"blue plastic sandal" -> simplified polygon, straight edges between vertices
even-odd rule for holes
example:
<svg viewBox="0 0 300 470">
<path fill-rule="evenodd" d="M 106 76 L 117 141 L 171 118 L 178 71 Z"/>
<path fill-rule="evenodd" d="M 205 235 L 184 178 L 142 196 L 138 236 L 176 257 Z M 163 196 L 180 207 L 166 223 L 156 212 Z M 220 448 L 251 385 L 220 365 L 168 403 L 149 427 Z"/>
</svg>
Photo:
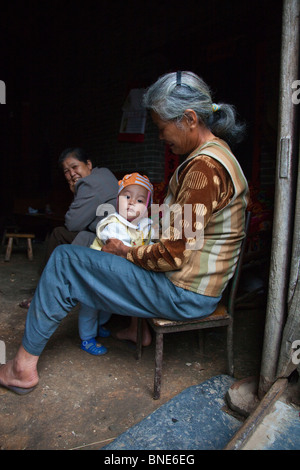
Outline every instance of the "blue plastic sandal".
<svg viewBox="0 0 300 470">
<path fill-rule="evenodd" d="M 81 349 L 93 355 L 100 356 L 98 355 L 103 355 L 107 353 L 107 348 L 102 345 L 100 345 L 98 346 L 95 338 L 91 338 L 93 339 L 81 341 L 83 342 L 81 344 Z"/>
<path fill-rule="evenodd" d="M 110 336 L 111 334 L 110 330 L 104 327 L 100 326 L 99 325 L 98 335 L 99 337 L 106 338 Z"/>
</svg>

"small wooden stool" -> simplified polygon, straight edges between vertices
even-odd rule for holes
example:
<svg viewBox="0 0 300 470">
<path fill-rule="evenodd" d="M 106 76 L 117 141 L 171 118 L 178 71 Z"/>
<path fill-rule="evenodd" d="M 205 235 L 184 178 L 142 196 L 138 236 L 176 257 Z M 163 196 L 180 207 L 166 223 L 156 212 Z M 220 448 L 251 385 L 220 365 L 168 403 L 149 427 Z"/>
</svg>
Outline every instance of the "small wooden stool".
<svg viewBox="0 0 300 470">
<path fill-rule="evenodd" d="M 36 235 L 29 233 L 6 233 L 4 237 L 8 238 L 8 242 L 5 256 L 4 261 L 9 261 L 11 256 L 13 241 L 14 237 L 16 239 L 24 238 L 27 239 L 27 250 L 28 258 L 31 262 L 33 259 L 33 255 L 32 244 L 31 240 L 36 237 L 34 236 Z"/>
</svg>

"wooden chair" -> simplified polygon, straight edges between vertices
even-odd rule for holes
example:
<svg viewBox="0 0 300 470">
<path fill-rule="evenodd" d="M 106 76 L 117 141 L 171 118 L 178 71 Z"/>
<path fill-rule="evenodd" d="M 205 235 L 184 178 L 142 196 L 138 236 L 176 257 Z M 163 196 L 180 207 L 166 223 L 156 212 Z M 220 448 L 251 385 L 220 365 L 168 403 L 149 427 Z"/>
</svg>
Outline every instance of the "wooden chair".
<svg viewBox="0 0 300 470">
<path fill-rule="evenodd" d="M 234 275 L 226 289 L 223 297 L 220 303 L 214 312 L 207 317 L 188 321 L 173 321 L 162 318 L 158 318 L 146 319 L 155 333 L 155 365 L 154 392 L 153 399 L 160 399 L 163 353 L 163 344 L 164 334 L 193 330 L 197 330 L 202 333 L 204 329 L 220 327 L 227 327 L 227 356 L 228 372 L 232 377 L 234 372 L 233 355 L 233 320 L 235 300 L 239 281 L 249 226 L 251 215 L 247 211 L 246 218 L 246 224 L 245 228 L 246 236 L 243 241 L 238 261 Z M 138 318 L 138 325 L 136 358 L 140 360 L 142 352 L 142 319 Z M 204 350 L 203 334 L 200 343 Z M 226 302 L 223 301 L 227 298 Z"/>
<path fill-rule="evenodd" d="M 13 240 L 26 239 L 27 241 L 27 252 L 28 258 L 31 262 L 33 259 L 33 253 L 31 240 L 35 238 L 35 234 L 29 233 L 6 233 L 4 237 L 8 238 L 8 242 L 4 260 L 6 261 L 10 261 L 11 254 L 13 245 Z"/>
</svg>

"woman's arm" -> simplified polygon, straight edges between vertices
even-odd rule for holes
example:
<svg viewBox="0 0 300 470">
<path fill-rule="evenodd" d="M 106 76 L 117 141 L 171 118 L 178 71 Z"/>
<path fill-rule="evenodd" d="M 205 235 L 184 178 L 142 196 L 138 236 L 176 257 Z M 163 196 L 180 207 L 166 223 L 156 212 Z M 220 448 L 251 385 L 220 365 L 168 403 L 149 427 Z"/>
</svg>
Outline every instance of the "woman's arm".
<svg viewBox="0 0 300 470">
<path fill-rule="evenodd" d="M 92 221 L 96 216 L 96 212 L 97 204 L 95 204 L 96 198 L 95 200 L 96 192 L 94 185 L 90 185 L 88 181 L 84 181 L 85 177 L 75 183 L 79 186 L 75 190 L 75 195 L 74 199 L 65 215 L 65 224 L 68 230 L 73 231 L 78 231 L 85 230 Z M 73 189 L 70 187 L 71 191 Z"/>
<path fill-rule="evenodd" d="M 75 192 L 74 199 L 65 215 L 65 224 L 68 230 L 73 231 L 77 231 L 86 230 L 92 223 L 96 224 L 97 218 L 96 214 L 97 208 L 100 204 L 108 203 L 113 204 L 117 195 L 118 183 L 113 174 L 107 168 L 95 168 L 89 176 L 79 179 L 75 185 Z"/>
<path fill-rule="evenodd" d="M 203 156 L 194 159 L 180 174 L 177 195 L 175 202 L 181 210 L 177 212 L 175 217 L 171 210 L 170 226 L 162 235 L 159 242 L 152 245 L 138 247 L 129 249 L 127 253 L 127 259 L 136 264 L 146 269 L 156 271 L 170 271 L 179 269 L 188 261 L 191 254 L 191 248 L 185 228 L 189 223 L 190 230 L 194 233 L 204 230 L 213 213 L 221 209 L 227 205 L 233 194 L 233 188 L 231 179 L 224 167 L 215 160 L 209 157 Z M 190 207 L 189 215 L 190 221 L 184 213 L 184 204 Z M 196 215 L 203 211 L 202 227 L 199 227 L 199 217 Z M 176 229 L 180 224 L 182 228 L 182 234 L 178 237 Z"/>
</svg>

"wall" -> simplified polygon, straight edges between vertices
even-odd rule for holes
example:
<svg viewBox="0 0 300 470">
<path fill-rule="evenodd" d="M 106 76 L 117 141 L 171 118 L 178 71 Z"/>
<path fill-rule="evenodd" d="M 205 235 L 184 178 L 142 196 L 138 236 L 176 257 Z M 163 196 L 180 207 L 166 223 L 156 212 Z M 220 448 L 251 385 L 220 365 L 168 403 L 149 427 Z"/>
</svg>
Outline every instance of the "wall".
<svg viewBox="0 0 300 470">
<path fill-rule="evenodd" d="M 67 0 L 63 2 L 43 2 L 43 8 L 37 6 L 29 11 L 27 4 L 17 10 L 10 4 L 1 32 L 7 36 L 6 75 L 0 78 L 7 82 L 7 112 L 3 118 L 7 132 L 6 153 L 11 160 L 2 161 L 0 170 L 10 186 L 1 190 L 6 201 L 4 206 L 8 211 L 15 196 L 42 194 L 46 197 L 66 191 L 65 184 L 57 164 L 57 158 L 63 149 L 70 146 L 81 146 L 89 150 L 96 164 L 108 166 L 115 172 L 137 170 L 146 172 L 153 181 L 160 182 L 164 177 L 164 148 L 151 121 L 147 120 L 145 142 L 136 144 L 117 142 L 122 113 L 122 106 L 130 88 L 148 86 L 161 74 L 171 70 L 192 70 L 202 76 L 211 86 L 217 101 L 226 101 L 235 105 L 248 126 L 248 136 L 245 142 L 236 152 L 248 178 L 252 178 L 254 155 L 260 168 L 261 160 L 274 158 L 273 144 L 276 139 L 276 106 L 273 99 L 277 97 L 281 20 L 281 1 L 220 1 L 202 2 L 191 0 L 186 2 L 168 1 L 134 2 L 72 2 Z M 261 44 L 266 44 L 267 50 L 261 70 L 257 70 L 258 55 Z M 257 127 L 258 115 L 263 125 Z M 257 114 L 257 99 L 260 108 Z"/>
</svg>

